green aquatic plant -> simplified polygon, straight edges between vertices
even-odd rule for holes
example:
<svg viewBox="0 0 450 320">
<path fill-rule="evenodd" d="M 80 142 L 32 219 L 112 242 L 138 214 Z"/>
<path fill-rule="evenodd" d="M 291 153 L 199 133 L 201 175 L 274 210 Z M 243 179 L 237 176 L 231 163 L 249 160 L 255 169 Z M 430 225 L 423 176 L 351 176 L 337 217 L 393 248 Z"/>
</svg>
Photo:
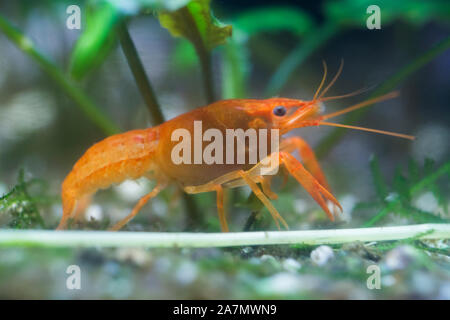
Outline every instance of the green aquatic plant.
<svg viewBox="0 0 450 320">
<path fill-rule="evenodd" d="M 7 193 L 0 197 L 0 213 L 9 215 L 8 227 L 15 229 L 45 228 L 45 223 L 39 211 L 38 207 L 43 204 L 47 205 L 52 202 L 50 197 L 45 194 L 45 182 L 38 179 L 26 179 L 23 168 L 19 172 L 17 184 Z M 29 189 L 38 184 L 39 190 L 39 194 L 32 196 Z"/>
<path fill-rule="evenodd" d="M 371 5 L 377 5 L 383 9 L 383 27 L 387 26 L 396 20 L 402 20 L 413 25 L 422 25 L 427 22 L 432 20 L 445 21 L 449 21 L 449 5 L 447 1 L 443 0 L 439 0 L 429 1 L 425 3 L 419 0 L 410 1 L 404 0 L 399 1 L 379 0 L 375 1 L 369 0 L 346 0 L 342 1 L 330 0 L 324 2 L 322 9 L 325 18 L 323 22 L 312 30 L 302 38 L 298 46 L 294 48 L 279 66 L 271 78 L 265 92 L 268 97 L 278 93 L 300 66 L 317 50 L 322 47 L 332 38 L 352 28 L 357 29 L 365 28 L 368 15 L 365 10 Z"/>
<path fill-rule="evenodd" d="M 72 52 L 70 66 L 70 74 L 77 79 L 81 79 L 85 77 L 100 66 L 118 42 L 118 29 L 122 23 L 132 17 L 148 11 L 159 10 L 176 10 L 189 2 L 186 0 L 168 0 L 164 1 L 152 0 L 130 0 L 127 4 L 112 0 L 91 0 L 86 2 L 87 12 L 86 27 L 77 42 Z"/>
<path fill-rule="evenodd" d="M 162 11 L 157 15 L 162 26 L 168 29 L 171 34 L 176 37 L 183 37 L 190 41 L 194 47 L 202 66 L 204 85 L 208 104 L 216 100 L 214 92 L 213 76 L 211 50 L 217 46 L 224 43 L 231 35 L 232 31 L 232 27 L 228 25 L 221 25 L 216 18 L 212 16 L 210 6 L 211 0 L 196 0 L 190 2 L 185 6 L 175 11 L 171 12 Z"/>
<path fill-rule="evenodd" d="M 268 6 L 266 7 L 249 10 L 240 13 L 230 21 L 234 29 L 234 33 L 223 49 L 223 63 L 222 70 L 223 74 L 222 85 L 222 93 L 224 98 L 246 98 L 248 93 L 247 89 L 251 67 L 250 54 L 248 47 L 251 39 L 263 33 L 275 34 L 281 31 L 286 31 L 300 38 L 312 31 L 315 27 L 313 20 L 306 12 L 296 7 L 284 6 Z"/>
<path fill-rule="evenodd" d="M 426 159 L 421 174 L 416 160 L 411 159 L 409 163 L 408 175 L 403 175 L 398 167 L 394 176 L 392 185 L 389 187 L 381 173 L 377 157 L 372 157 L 370 166 L 378 201 L 371 202 L 370 206 L 381 208 L 372 218 L 363 225 L 365 227 L 371 227 L 390 214 L 394 213 L 411 220 L 415 222 L 424 223 L 445 223 L 450 221 L 449 217 L 441 217 L 436 213 L 417 208 L 412 202 L 419 194 L 425 190 L 431 190 L 438 201 L 443 211 L 447 212 L 446 197 L 439 186 L 437 180 L 442 177 L 448 176 L 450 172 L 450 161 L 446 163 L 436 170 L 433 170 L 433 160 Z"/>
<path fill-rule="evenodd" d="M 0 14 L 0 30 L 22 51 L 35 61 L 57 86 L 69 97 L 76 103 L 76 105 L 85 116 L 89 120 L 107 135 L 115 134 L 119 131 L 118 127 L 104 113 L 82 89 L 77 85 L 53 62 L 42 53 L 40 51 L 29 38 L 25 36 L 22 32 L 15 27 L 4 17 Z"/>
<path fill-rule="evenodd" d="M 118 8 L 108 1 L 98 2 L 94 5 L 88 5 L 85 30 L 82 35 L 78 40 L 72 52 L 70 66 L 70 72 L 73 77 L 78 80 L 86 76 L 86 74 L 99 66 L 105 59 L 115 45 L 116 35 L 115 31 L 118 24 L 122 21 L 124 17 Z"/>
<path fill-rule="evenodd" d="M 370 95 L 369 99 L 382 95 L 394 89 L 403 82 L 410 76 L 419 70 L 445 51 L 450 48 L 450 37 L 446 37 L 445 39 L 439 42 L 431 48 L 426 51 L 394 73 L 387 79 Z M 331 151 L 334 146 L 338 144 L 339 140 L 343 138 L 347 130 L 340 128 L 334 128 L 329 134 L 322 139 L 317 147 L 317 156 L 322 159 L 327 153 Z M 341 122 L 348 124 L 354 123 L 362 119 L 362 117 L 370 110 L 366 108 L 347 114 Z"/>
</svg>

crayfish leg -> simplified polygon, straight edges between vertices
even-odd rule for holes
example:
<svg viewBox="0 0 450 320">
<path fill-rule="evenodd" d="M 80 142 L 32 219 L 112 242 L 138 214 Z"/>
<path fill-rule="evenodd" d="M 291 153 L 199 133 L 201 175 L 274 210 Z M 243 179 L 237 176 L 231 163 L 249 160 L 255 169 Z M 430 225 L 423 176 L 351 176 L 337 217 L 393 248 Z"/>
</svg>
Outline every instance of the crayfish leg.
<svg viewBox="0 0 450 320">
<path fill-rule="evenodd" d="M 76 209 L 77 200 L 76 198 L 71 192 L 63 191 L 62 195 L 63 211 L 63 215 L 58 226 L 57 226 L 56 230 L 63 230 L 67 228 L 67 225 L 69 221 L 69 219 L 73 217 L 75 209 Z"/>
<path fill-rule="evenodd" d="M 72 216 L 76 222 L 77 222 L 81 221 L 84 217 L 86 210 L 90 205 L 92 201 L 92 194 L 88 194 L 83 196 L 77 201 L 76 207 L 72 215 Z"/>
<path fill-rule="evenodd" d="M 152 198 L 158 195 L 160 191 L 161 191 L 165 188 L 166 184 L 158 182 L 151 192 L 141 198 L 134 208 L 130 214 L 115 224 L 115 225 L 108 229 L 110 231 L 118 231 L 132 219 L 136 216 L 145 204 Z"/>
<path fill-rule="evenodd" d="M 219 218 L 223 232 L 227 232 L 228 228 L 225 211 L 223 205 L 223 189 L 222 185 L 226 185 L 230 182 L 232 186 L 237 186 L 248 185 L 263 204 L 267 207 L 279 230 L 280 228 L 279 220 L 288 230 L 288 226 L 286 222 L 278 212 L 267 197 L 258 186 L 255 180 L 258 180 L 259 175 L 252 174 L 252 168 L 249 171 L 239 170 L 228 173 L 225 175 L 217 178 L 203 185 L 197 186 L 187 186 L 183 189 L 188 193 L 198 193 L 216 191 L 217 195 L 217 203 Z"/>
<path fill-rule="evenodd" d="M 301 138 L 296 136 L 295 136 L 284 139 L 281 143 L 281 151 L 290 153 L 296 150 L 298 150 L 300 156 L 306 169 L 318 180 L 318 182 L 330 192 L 332 191 L 316 157 L 314 152 L 307 142 Z"/>
<path fill-rule="evenodd" d="M 258 198 L 266 207 L 269 211 L 275 221 L 276 224 L 278 229 L 280 230 L 280 225 L 278 221 L 278 220 L 282 222 L 282 223 L 286 229 L 290 229 L 289 228 L 286 222 L 279 213 L 267 197 L 261 190 L 257 185 L 256 183 L 247 172 L 246 172 L 242 170 L 238 171 L 239 174 L 245 181 L 249 186 L 253 192 Z"/>
<path fill-rule="evenodd" d="M 341 206 L 335 197 L 323 186 L 320 183 L 310 172 L 306 170 L 302 164 L 293 156 L 286 152 L 280 152 L 280 163 L 283 163 L 289 172 L 308 192 L 311 196 L 321 207 L 330 219 L 330 220 L 334 221 L 334 216 L 330 211 L 326 203 L 325 199 L 330 201 L 342 210 Z"/>
<path fill-rule="evenodd" d="M 256 181 L 260 183 L 263 191 L 264 193 L 269 199 L 274 200 L 278 199 L 278 195 L 271 189 L 271 181 L 273 176 L 258 176 L 256 179 Z"/>
<path fill-rule="evenodd" d="M 221 185 L 217 185 L 216 188 L 216 200 L 219 218 L 220 223 L 222 232 L 229 232 L 229 230 L 226 218 L 226 212 L 224 208 L 224 194 L 223 189 Z"/>
</svg>

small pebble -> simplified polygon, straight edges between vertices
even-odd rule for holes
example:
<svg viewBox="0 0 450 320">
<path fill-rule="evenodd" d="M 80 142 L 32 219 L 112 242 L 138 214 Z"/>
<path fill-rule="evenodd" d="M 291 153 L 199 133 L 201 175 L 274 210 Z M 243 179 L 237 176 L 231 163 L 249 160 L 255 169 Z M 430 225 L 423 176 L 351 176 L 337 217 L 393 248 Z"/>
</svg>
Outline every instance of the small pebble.
<svg viewBox="0 0 450 320">
<path fill-rule="evenodd" d="M 287 271 L 295 273 L 296 272 L 301 268 L 301 264 L 296 260 L 292 258 L 288 258 L 284 260 L 282 264 L 283 268 Z"/>
<path fill-rule="evenodd" d="M 247 254 L 251 252 L 253 250 L 252 247 L 245 247 L 242 249 L 242 253 Z"/>
<path fill-rule="evenodd" d="M 118 194 L 121 199 L 128 202 L 133 203 L 137 201 L 148 192 L 147 183 L 139 179 L 135 181 L 131 180 L 127 180 L 119 185 L 114 187 L 114 189 Z"/>
<path fill-rule="evenodd" d="M 158 198 L 154 198 L 156 199 L 152 199 L 152 213 L 160 217 L 161 217 L 165 216 L 168 210 L 168 207 L 166 203 L 162 200 Z"/>
<path fill-rule="evenodd" d="M 281 295 L 292 294 L 298 293 L 302 288 L 302 284 L 300 278 L 291 273 L 287 272 L 282 272 L 274 275 L 262 281 L 259 288 L 261 292 L 270 295 L 277 294 Z"/>
<path fill-rule="evenodd" d="M 94 205 L 89 206 L 85 214 L 86 220 L 89 221 L 93 220 L 98 221 L 102 220 L 103 216 L 103 210 L 101 206 L 96 204 L 92 204 Z"/>
<path fill-rule="evenodd" d="M 339 201 L 343 209 L 342 213 L 340 215 L 339 213 L 335 216 L 340 220 L 346 222 L 350 222 L 352 218 L 352 212 L 355 206 L 358 201 L 357 197 L 351 194 L 350 194 L 343 196 Z"/>
<path fill-rule="evenodd" d="M 308 207 L 308 205 L 306 201 L 301 199 L 297 199 L 295 200 L 294 201 L 294 208 L 295 212 L 299 214 L 303 214 L 307 211 Z"/>
<path fill-rule="evenodd" d="M 128 297 L 132 294 L 133 290 L 133 282 L 129 281 L 130 280 L 125 277 L 118 277 L 120 278 L 116 278 L 110 279 L 106 285 L 106 291 L 115 299 L 124 299 Z"/>
<path fill-rule="evenodd" d="M 0 182 L 0 197 L 7 193 L 8 191 L 8 190 L 6 186 L 6 185 Z"/>
<path fill-rule="evenodd" d="M 415 291 L 424 296 L 430 297 L 435 291 L 438 284 L 434 278 L 428 273 L 421 271 L 417 271 L 413 273 L 412 280 L 412 286 L 415 290 Z"/>
<path fill-rule="evenodd" d="M 334 257 L 334 253 L 332 248 L 328 246 L 324 245 L 322 245 L 312 251 L 310 256 L 312 260 L 316 265 L 321 266 L 325 265 L 328 261 Z"/>
<path fill-rule="evenodd" d="M 435 212 L 439 209 L 439 205 L 437 200 L 434 196 L 432 192 L 427 192 L 422 194 L 416 199 L 415 199 L 414 203 L 417 208 L 421 210 L 434 213 Z"/>
<path fill-rule="evenodd" d="M 444 300 L 450 300 L 450 282 L 446 282 L 448 283 L 444 283 L 440 288 L 439 293 L 437 297 L 437 299 Z"/>
<path fill-rule="evenodd" d="M 395 285 L 397 281 L 395 277 L 392 275 L 386 275 L 381 278 L 381 283 L 384 288 L 384 286 L 389 287 Z"/>
<path fill-rule="evenodd" d="M 385 261 L 387 267 L 392 270 L 400 270 L 406 268 L 414 259 L 415 253 L 416 255 L 415 249 L 408 245 L 404 245 L 396 248 L 390 251 L 386 254 Z"/>
<path fill-rule="evenodd" d="M 183 285 L 187 285 L 191 283 L 197 278 L 198 272 L 197 266 L 193 263 L 189 262 L 183 262 L 178 268 L 174 275 L 176 280 L 181 284 Z"/>
<path fill-rule="evenodd" d="M 136 265 L 141 266 L 148 264 L 151 260 L 151 256 L 150 252 L 140 248 L 118 248 L 117 251 L 116 255 L 119 260 L 124 261 L 130 261 Z"/>
<path fill-rule="evenodd" d="M 274 257 L 271 255 L 262 255 L 260 258 L 261 261 L 268 263 L 273 266 L 273 267 L 278 268 L 280 265 L 279 261 Z"/>
</svg>

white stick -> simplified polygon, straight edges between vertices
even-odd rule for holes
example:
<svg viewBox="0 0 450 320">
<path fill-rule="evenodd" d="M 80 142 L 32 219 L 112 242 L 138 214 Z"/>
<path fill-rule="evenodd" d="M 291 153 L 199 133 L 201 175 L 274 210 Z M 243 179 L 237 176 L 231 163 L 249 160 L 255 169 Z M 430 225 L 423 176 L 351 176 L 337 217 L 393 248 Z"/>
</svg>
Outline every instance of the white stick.
<svg viewBox="0 0 450 320">
<path fill-rule="evenodd" d="M 184 247 L 218 247 L 287 244 L 305 244 L 312 245 L 345 243 L 355 241 L 381 241 L 406 239 L 425 233 L 420 239 L 450 239 L 450 224 L 422 224 L 420 225 L 412 225 L 388 227 L 341 229 L 324 230 L 290 231 L 249 232 L 227 233 L 166 233 L 144 232 L 118 232 L 96 231 L 52 231 L 30 230 L 0 230 L 0 247 L 29 246 L 60 247 Z"/>
</svg>

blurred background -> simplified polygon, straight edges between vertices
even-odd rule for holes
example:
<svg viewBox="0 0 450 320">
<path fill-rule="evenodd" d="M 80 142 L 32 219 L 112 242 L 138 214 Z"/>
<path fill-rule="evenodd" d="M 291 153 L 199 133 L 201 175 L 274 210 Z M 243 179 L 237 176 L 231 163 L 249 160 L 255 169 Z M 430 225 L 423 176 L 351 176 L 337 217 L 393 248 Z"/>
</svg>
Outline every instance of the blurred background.
<svg viewBox="0 0 450 320">
<path fill-rule="evenodd" d="M 334 140 L 329 138 L 335 132 L 328 127 L 305 128 L 292 133 L 303 137 L 319 152 L 321 164 L 337 197 L 344 206 L 344 213 L 336 224 L 329 222 L 304 190 L 291 181 L 283 190 L 279 185 L 280 199 L 274 203 L 293 229 L 329 227 L 356 227 L 373 217 L 379 208 L 376 179 L 374 184 L 374 166 L 390 187 L 396 174 L 407 176 L 416 167 L 422 169 L 427 157 L 438 168 L 449 160 L 450 51 L 437 46 L 447 40 L 448 47 L 450 7 L 444 1 L 315 1 L 215 1 L 211 2 L 212 13 L 223 24 L 233 26 L 232 36 L 211 51 L 213 87 L 216 98 L 265 98 L 277 96 L 308 100 L 312 98 L 323 76 L 322 61 L 326 61 L 330 76 L 336 72 L 342 58 L 345 63 L 342 74 L 327 95 L 334 96 L 365 88 L 371 89 L 360 95 L 325 103 L 326 111 L 338 110 L 364 100 L 384 86 L 399 90 L 400 97 L 372 107 L 352 124 L 415 135 L 415 141 L 350 130 Z M 313 297 L 374 298 L 375 294 L 343 280 L 324 289 L 326 281 L 309 273 L 294 281 L 287 269 L 315 263 L 301 261 L 301 250 L 294 255 L 281 249 L 275 252 L 249 248 L 248 253 L 237 250 L 200 250 L 183 252 L 113 251 L 76 251 L 40 252 L 41 258 L 24 249 L 0 250 L 0 278 L 0 296 L 18 298 L 24 295 L 19 284 L 42 283 L 31 274 L 21 273 L 7 281 L 6 277 L 20 261 L 50 259 L 50 270 L 56 270 L 68 260 L 77 259 L 93 270 L 92 279 L 107 286 L 74 294 L 55 283 L 30 291 L 24 296 L 53 298 L 94 297 L 118 298 L 137 297 L 163 298 L 178 297 L 192 298 Z M 54 228 L 62 213 L 59 194 L 61 183 L 79 157 L 94 143 L 106 137 L 105 131 L 87 118 L 78 105 L 39 65 L 37 61 L 7 38 L 3 30 L 0 34 L 0 197 L 20 184 L 20 173 L 23 169 L 23 182 L 38 178 L 39 183 L 30 187 L 43 223 L 30 222 L 30 228 Z M 0 15 L 34 43 L 34 48 L 46 57 L 122 131 L 152 126 L 152 120 L 118 40 L 112 41 L 101 61 L 80 77 L 74 77 L 74 49 L 86 28 L 86 14 L 91 4 L 84 1 L 21 1 L 0 2 Z M 128 29 L 166 119 L 206 104 L 200 62 L 189 40 L 173 37 L 159 22 L 152 8 L 144 5 L 153 1 L 113 2 L 126 12 Z M 204 215 L 198 223 L 184 210 L 183 201 L 173 202 L 175 189 L 170 189 L 149 204 L 126 230 L 167 231 L 219 231 L 214 196 L 207 194 L 192 197 Z M 136 202 L 149 188 L 149 183 L 142 180 L 123 184 L 99 193 L 86 212 L 92 222 L 83 228 L 101 228 L 127 214 Z M 422 273 L 399 291 L 385 292 L 383 297 L 418 297 L 450 298 L 448 272 L 430 277 Z M 448 179 L 439 184 L 442 192 L 425 191 L 410 201 L 419 209 L 442 219 L 448 219 Z M 232 230 L 241 231 L 252 209 L 246 202 L 249 191 L 244 188 L 230 196 L 229 214 Z M 80 5 L 82 22 L 81 30 L 66 28 L 67 6 Z M 381 10 L 381 29 L 366 28 L 367 6 L 377 3 Z M 11 227 L 12 211 L 27 204 L 20 202 L 14 207 L 0 207 L 2 225 Z M 383 221 L 384 225 L 415 222 L 405 215 L 394 215 Z M 424 293 L 410 288 L 416 282 L 425 283 L 431 279 L 437 285 Z M 263 217 L 253 229 L 276 229 L 269 217 Z M 168 284 L 162 274 L 168 265 L 176 275 L 174 283 Z M 337 258 L 341 274 L 346 273 L 349 256 Z M 158 289 L 148 292 L 139 284 L 139 277 Z M 301 289 L 292 291 L 276 284 L 293 282 Z M 402 247 L 398 259 L 416 255 Z M 230 280 L 234 279 L 221 293 L 219 288 Z M 186 288 L 186 293 L 176 293 L 180 286 Z M 351 118 L 342 117 L 335 121 L 343 123 Z M 253 274 L 252 263 L 261 268 Z M 337 267 L 329 266 L 329 274 L 333 274 Z M 248 261 L 249 255 L 262 261 Z M 50 271 L 45 278 L 55 280 Z M 15 280 L 16 292 L 9 286 Z M 205 273 L 205 279 L 198 279 L 201 272 Z M 366 263 L 354 258 L 357 265 Z M 199 258 L 205 269 L 197 265 Z M 302 291 L 308 285 L 314 289 Z"/>
</svg>

